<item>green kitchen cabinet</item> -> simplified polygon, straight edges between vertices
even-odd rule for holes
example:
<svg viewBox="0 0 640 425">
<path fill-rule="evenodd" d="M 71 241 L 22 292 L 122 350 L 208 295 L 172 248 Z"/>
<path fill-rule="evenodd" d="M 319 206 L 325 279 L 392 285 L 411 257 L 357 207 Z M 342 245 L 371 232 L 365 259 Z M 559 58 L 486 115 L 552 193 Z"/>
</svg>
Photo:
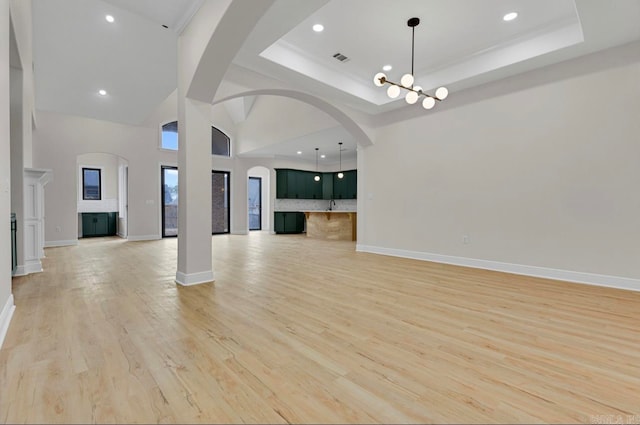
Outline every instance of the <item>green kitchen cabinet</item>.
<svg viewBox="0 0 640 425">
<path fill-rule="evenodd" d="M 323 173 L 309 172 L 304 172 L 304 176 L 303 176 L 305 184 L 304 199 L 323 199 Z M 320 180 L 316 181 L 314 177 L 318 175 L 320 176 Z"/>
<path fill-rule="evenodd" d="M 274 212 L 274 229 L 275 233 L 280 234 L 287 234 L 302 233 L 304 230 L 304 212 L 288 212 Z"/>
<path fill-rule="evenodd" d="M 285 169 L 276 169 L 276 197 L 279 199 L 285 199 L 289 198 L 288 181 L 289 174 L 289 170 Z"/>
<path fill-rule="evenodd" d="M 348 175 L 347 184 L 347 199 L 357 199 L 357 172 L 356 170 L 352 170 L 345 173 L 345 177 L 346 176 Z"/>
<path fill-rule="evenodd" d="M 322 173 L 322 199 L 329 200 L 333 199 L 333 173 Z"/>
<path fill-rule="evenodd" d="M 305 199 L 307 187 L 306 189 L 305 171 L 299 170 L 289 170 L 289 190 L 290 198 L 299 199 Z"/>
<path fill-rule="evenodd" d="M 333 199 L 357 199 L 357 171 L 355 170 L 343 171 L 344 177 L 341 179 L 338 178 L 338 173 L 334 173 L 333 178 Z"/>
<path fill-rule="evenodd" d="M 309 171 L 288 169 L 276 169 L 276 197 L 279 199 L 322 199 L 323 193 L 322 181 L 316 182 L 313 177 L 318 173 Z"/>
<path fill-rule="evenodd" d="M 344 179 L 338 179 L 337 174 L 329 172 L 321 173 L 310 171 L 288 169 L 276 169 L 276 198 L 281 199 L 357 199 L 357 170 L 344 171 Z M 315 175 L 320 175 L 320 182 L 314 179 Z"/>
<path fill-rule="evenodd" d="M 100 212 L 98 213 L 81 213 L 82 221 L 82 229 L 83 237 L 111 236 L 116 234 L 116 226 L 117 212 Z"/>
</svg>

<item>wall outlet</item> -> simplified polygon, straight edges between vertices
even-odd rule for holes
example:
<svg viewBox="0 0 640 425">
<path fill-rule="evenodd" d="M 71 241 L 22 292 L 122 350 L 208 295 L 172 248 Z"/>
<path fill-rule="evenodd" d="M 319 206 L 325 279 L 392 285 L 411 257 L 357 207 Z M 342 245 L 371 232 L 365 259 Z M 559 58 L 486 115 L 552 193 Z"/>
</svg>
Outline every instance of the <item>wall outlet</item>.
<svg viewBox="0 0 640 425">
<path fill-rule="evenodd" d="M 467 235 L 463 235 L 462 240 L 463 244 L 469 244 L 469 236 Z"/>
<path fill-rule="evenodd" d="M 56 226 L 56 232 L 60 233 L 61 232 L 61 228 L 60 226 Z"/>
</svg>

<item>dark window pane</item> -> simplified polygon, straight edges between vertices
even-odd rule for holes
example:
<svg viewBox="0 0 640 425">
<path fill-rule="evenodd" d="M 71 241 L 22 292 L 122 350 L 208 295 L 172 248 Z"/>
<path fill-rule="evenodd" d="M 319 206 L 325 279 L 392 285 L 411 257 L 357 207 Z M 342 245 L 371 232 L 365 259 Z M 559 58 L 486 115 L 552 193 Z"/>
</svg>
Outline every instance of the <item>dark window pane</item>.
<svg viewBox="0 0 640 425">
<path fill-rule="evenodd" d="M 212 171 L 212 234 L 229 233 L 230 217 L 230 210 L 229 205 L 230 201 L 229 180 L 230 172 Z"/>
<path fill-rule="evenodd" d="M 261 178 L 257 177 L 249 177 L 248 198 L 249 226 L 249 230 L 261 230 Z"/>
<path fill-rule="evenodd" d="M 178 169 L 175 167 L 169 167 L 163 166 L 162 169 L 161 179 L 162 187 L 162 233 L 163 237 L 177 236 L 178 228 Z"/>
<path fill-rule="evenodd" d="M 212 127 L 212 155 L 230 156 L 230 140 L 228 136 L 216 128 Z"/>
<path fill-rule="evenodd" d="M 83 179 L 83 200 L 101 200 L 101 169 L 84 168 L 82 169 Z"/>
</svg>

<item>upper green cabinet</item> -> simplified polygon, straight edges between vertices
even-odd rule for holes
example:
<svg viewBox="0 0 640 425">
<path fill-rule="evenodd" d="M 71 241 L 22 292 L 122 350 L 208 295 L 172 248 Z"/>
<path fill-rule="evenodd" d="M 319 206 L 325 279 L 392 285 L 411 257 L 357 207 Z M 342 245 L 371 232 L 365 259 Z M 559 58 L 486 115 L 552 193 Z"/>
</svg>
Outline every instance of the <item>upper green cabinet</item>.
<svg viewBox="0 0 640 425">
<path fill-rule="evenodd" d="M 333 199 L 333 173 L 323 173 L 322 176 L 322 198 L 326 200 L 330 200 Z"/>
<path fill-rule="evenodd" d="M 357 199 L 357 170 L 352 170 L 343 172 L 344 175 L 342 179 L 338 178 L 338 173 L 333 173 L 333 199 Z"/>
<path fill-rule="evenodd" d="M 357 193 L 357 170 L 344 171 L 344 179 L 337 179 L 337 173 L 318 173 L 310 171 L 287 169 L 276 169 L 276 197 L 279 199 L 356 199 Z M 313 177 L 320 175 L 320 180 L 316 181 Z"/>
<path fill-rule="evenodd" d="M 309 171 L 286 169 L 276 169 L 276 197 L 280 199 L 323 199 L 323 173 L 317 173 Z M 315 181 L 314 177 L 320 174 L 320 181 Z"/>
</svg>

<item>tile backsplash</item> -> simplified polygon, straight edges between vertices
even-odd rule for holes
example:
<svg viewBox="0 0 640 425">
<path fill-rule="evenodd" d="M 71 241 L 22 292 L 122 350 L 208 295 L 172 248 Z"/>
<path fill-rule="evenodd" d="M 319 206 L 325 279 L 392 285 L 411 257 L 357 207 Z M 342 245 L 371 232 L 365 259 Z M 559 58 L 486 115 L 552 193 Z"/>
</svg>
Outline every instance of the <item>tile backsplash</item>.
<svg viewBox="0 0 640 425">
<path fill-rule="evenodd" d="M 275 199 L 274 211 L 316 211 L 328 210 L 330 200 L 297 199 Z M 332 206 L 332 210 L 341 211 L 356 211 L 357 207 L 357 199 L 347 199 L 345 200 L 335 200 L 335 206 Z"/>
</svg>

